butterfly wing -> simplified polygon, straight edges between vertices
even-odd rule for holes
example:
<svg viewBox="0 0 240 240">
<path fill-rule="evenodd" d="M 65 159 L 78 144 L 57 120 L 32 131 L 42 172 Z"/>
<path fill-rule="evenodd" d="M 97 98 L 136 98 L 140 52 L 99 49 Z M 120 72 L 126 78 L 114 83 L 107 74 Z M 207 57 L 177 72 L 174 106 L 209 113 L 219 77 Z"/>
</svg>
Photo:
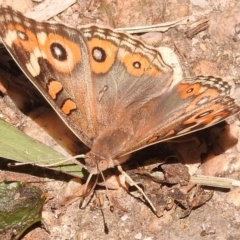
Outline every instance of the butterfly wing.
<svg viewBox="0 0 240 240">
<path fill-rule="evenodd" d="M 88 48 L 84 36 L 77 30 L 59 24 L 39 23 L 33 20 L 24 17 L 21 13 L 13 11 L 10 7 L 0 7 L 0 36 L 7 49 L 25 74 L 39 90 L 73 132 L 87 145 L 91 147 L 93 139 L 96 135 L 96 119 L 94 114 L 94 107 L 91 100 L 93 96 L 91 77 L 91 73 L 88 55 Z"/>
<path fill-rule="evenodd" d="M 98 136 L 112 125 L 116 125 L 122 117 L 126 115 L 127 108 L 131 105 L 132 109 L 137 108 L 149 101 L 149 96 L 156 97 L 160 95 L 170 87 L 172 82 L 172 70 L 163 60 L 160 54 L 156 49 L 149 47 L 130 35 L 121 32 L 117 32 L 108 28 L 98 27 L 94 25 L 90 26 L 80 28 L 87 40 L 90 56 L 90 61 L 93 78 L 94 89 L 94 102 L 98 123 Z"/>
<path fill-rule="evenodd" d="M 217 123 L 222 121 L 228 117 L 235 114 L 240 111 L 240 82 L 226 81 L 220 78 L 211 77 L 199 76 L 193 78 L 185 79 L 171 89 L 160 97 L 151 99 L 147 104 L 136 111 L 137 112 L 147 112 L 144 117 L 144 124 L 140 124 L 131 141 L 134 141 L 134 150 L 163 141 L 174 138 L 202 129 L 209 127 Z M 131 147 L 127 151 L 132 152 Z"/>
<path fill-rule="evenodd" d="M 149 100 L 141 103 L 141 95 L 125 108 L 125 114 L 116 119 L 114 123 L 103 131 L 97 139 L 94 144 L 87 160 L 91 164 L 91 159 L 95 157 L 97 163 L 102 162 L 102 171 L 110 163 L 114 165 L 110 160 L 106 162 L 99 161 L 102 159 L 116 159 L 129 153 L 153 144 L 187 134 L 213 125 L 240 111 L 240 83 L 232 81 L 225 81 L 220 78 L 200 76 L 183 80 L 172 88 L 170 88 L 159 96 L 152 95 L 147 91 L 141 93 L 144 98 Z"/>
</svg>

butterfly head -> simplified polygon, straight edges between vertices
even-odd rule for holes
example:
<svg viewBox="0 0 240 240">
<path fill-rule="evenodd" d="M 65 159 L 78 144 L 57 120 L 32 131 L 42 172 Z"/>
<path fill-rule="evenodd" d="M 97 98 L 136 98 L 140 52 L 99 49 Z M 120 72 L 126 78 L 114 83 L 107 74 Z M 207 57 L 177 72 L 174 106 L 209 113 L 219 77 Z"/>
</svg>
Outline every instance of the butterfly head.
<svg viewBox="0 0 240 240">
<path fill-rule="evenodd" d="M 92 174 L 98 174 L 101 172 L 105 171 L 106 169 L 114 167 L 115 164 L 114 164 L 112 159 L 109 157 L 103 157 L 103 154 L 99 155 L 91 151 L 90 152 L 86 154 L 85 159 L 86 167 L 89 173 Z"/>
</svg>

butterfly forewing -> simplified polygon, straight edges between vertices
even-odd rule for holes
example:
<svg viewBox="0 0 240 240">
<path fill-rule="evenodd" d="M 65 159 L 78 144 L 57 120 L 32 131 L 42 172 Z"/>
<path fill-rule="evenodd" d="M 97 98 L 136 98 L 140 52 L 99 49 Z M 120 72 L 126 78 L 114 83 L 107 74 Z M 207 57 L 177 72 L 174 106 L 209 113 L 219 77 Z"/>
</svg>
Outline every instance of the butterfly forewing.
<svg viewBox="0 0 240 240">
<path fill-rule="evenodd" d="M 141 106 L 149 100 L 149 96 L 154 97 L 161 95 L 172 82 L 172 70 L 168 65 L 164 63 L 160 54 L 157 50 L 147 46 L 141 42 L 127 34 L 115 31 L 108 28 L 100 27 L 94 25 L 80 28 L 87 40 L 89 48 L 91 69 L 93 73 L 95 104 L 97 109 L 98 125 L 101 126 L 99 132 L 103 131 L 121 120 L 122 116 L 132 112 L 132 110 Z"/>
<path fill-rule="evenodd" d="M 92 83 L 89 79 L 91 79 L 91 74 L 88 56 L 88 49 L 84 37 L 76 30 L 59 24 L 39 23 L 33 20 L 26 18 L 21 14 L 13 11 L 8 7 L 0 7 L 0 22 L 1 26 L 0 33 L 3 43 L 26 75 L 45 97 L 64 121 L 80 139 L 90 147 L 92 144 L 92 140 L 96 135 L 96 120 L 94 114 L 94 107 L 91 100 L 93 98 Z"/>
</svg>

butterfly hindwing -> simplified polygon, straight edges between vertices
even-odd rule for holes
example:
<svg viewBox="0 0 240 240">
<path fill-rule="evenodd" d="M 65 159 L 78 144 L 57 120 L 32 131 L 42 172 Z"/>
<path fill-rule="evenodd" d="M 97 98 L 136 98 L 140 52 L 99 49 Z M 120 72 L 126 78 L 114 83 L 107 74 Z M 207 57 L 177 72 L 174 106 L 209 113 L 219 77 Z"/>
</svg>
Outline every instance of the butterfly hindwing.
<svg viewBox="0 0 240 240">
<path fill-rule="evenodd" d="M 137 149 L 147 145 L 151 145 L 155 143 L 178 137 L 195 131 L 209 127 L 217 123 L 222 121 L 228 117 L 235 114 L 240 111 L 240 104 L 239 100 L 240 88 L 240 83 L 232 80 L 227 81 L 220 78 L 216 78 L 211 76 L 200 76 L 183 80 L 168 92 L 164 93 L 159 99 L 153 99 L 152 107 L 148 112 L 151 120 L 145 126 L 141 126 L 140 129 L 136 135 L 135 140 L 138 144 Z"/>
</svg>

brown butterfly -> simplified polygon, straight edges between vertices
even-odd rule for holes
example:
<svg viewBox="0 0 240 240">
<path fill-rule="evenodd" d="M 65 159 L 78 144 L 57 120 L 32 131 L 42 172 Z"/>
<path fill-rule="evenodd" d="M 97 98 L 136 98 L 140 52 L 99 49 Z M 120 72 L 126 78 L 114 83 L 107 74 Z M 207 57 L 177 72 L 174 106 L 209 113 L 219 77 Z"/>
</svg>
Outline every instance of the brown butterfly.
<svg viewBox="0 0 240 240">
<path fill-rule="evenodd" d="M 163 60 L 160 53 L 155 49 L 143 43 L 132 36 L 112 29 L 95 25 L 85 26 L 78 30 L 59 24 L 41 23 L 24 17 L 21 13 L 13 11 L 10 7 L 0 7 L 0 36 L 5 46 L 25 74 L 46 99 L 73 133 L 91 149 L 85 156 L 86 167 L 91 174 L 96 174 L 107 169 L 118 165 L 121 157 L 129 153 L 153 144 L 187 134 L 213 125 L 240 111 L 239 92 L 239 82 L 227 81 L 220 78 L 200 76 L 182 80 L 177 85 L 172 85 L 172 69 Z"/>
</svg>

